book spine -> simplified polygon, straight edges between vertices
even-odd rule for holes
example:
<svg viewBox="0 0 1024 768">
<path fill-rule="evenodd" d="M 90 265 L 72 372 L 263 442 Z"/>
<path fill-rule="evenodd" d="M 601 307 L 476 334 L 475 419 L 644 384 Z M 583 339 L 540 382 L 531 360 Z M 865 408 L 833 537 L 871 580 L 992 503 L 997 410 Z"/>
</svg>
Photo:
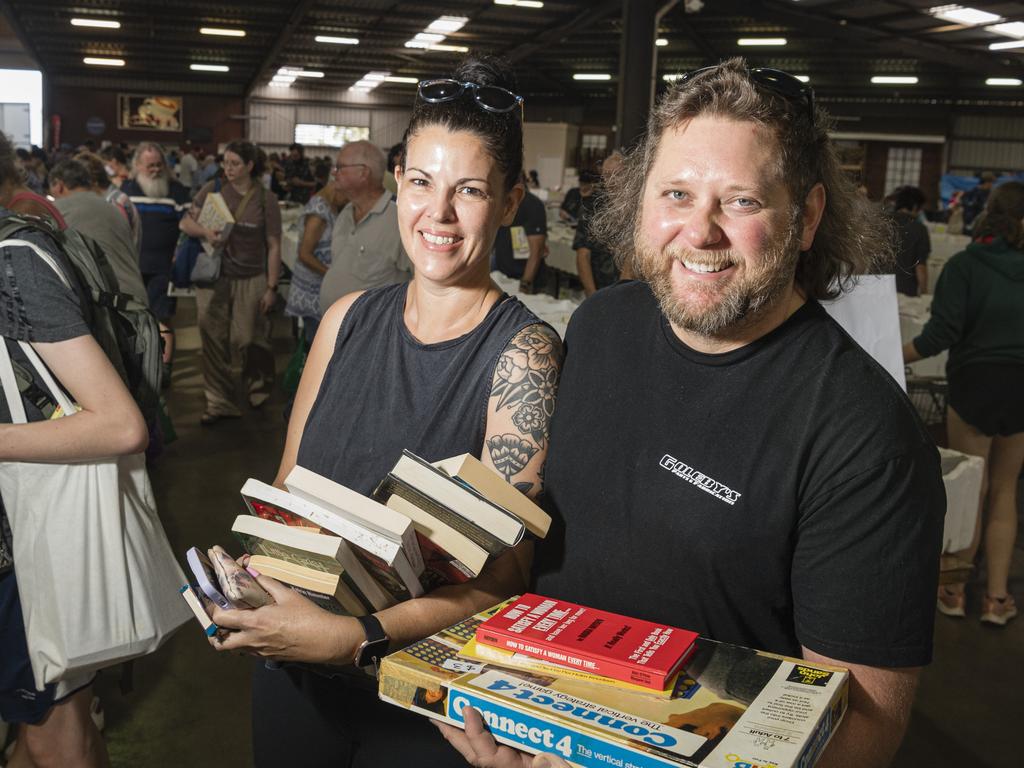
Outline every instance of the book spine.
<svg viewBox="0 0 1024 768">
<path fill-rule="evenodd" d="M 395 476 L 389 474 L 378 486 L 374 493 L 374 498 L 383 503 L 393 494 L 405 499 L 444 523 L 482 548 L 492 557 L 499 555 L 507 549 L 507 545 L 489 533 Z"/>
<path fill-rule="evenodd" d="M 422 571 L 422 567 L 418 572 L 413 568 L 406 556 L 406 552 L 403 547 L 398 553 L 395 559 L 394 568 L 402 582 L 409 591 L 412 597 L 418 597 L 424 594 L 424 588 L 420 578 Z"/>
<path fill-rule="evenodd" d="M 459 560 L 417 530 L 417 536 L 421 551 L 424 555 L 425 567 L 419 579 L 427 592 L 441 585 L 464 583 L 477 575 Z"/>
<path fill-rule="evenodd" d="M 395 602 L 402 602 L 409 599 L 413 596 L 395 567 L 372 553 L 357 546 L 353 545 L 352 550 L 356 557 L 382 588 Z"/>
<path fill-rule="evenodd" d="M 569 651 L 559 646 L 546 646 L 533 641 L 527 641 L 515 634 L 506 634 L 499 629 L 481 626 L 477 631 L 476 638 L 479 643 L 504 649 L 561 665 L 659 691 L 664 690 L 669 678 L 663 674 L 602 658 L 576 650 Z"/>
</svg>

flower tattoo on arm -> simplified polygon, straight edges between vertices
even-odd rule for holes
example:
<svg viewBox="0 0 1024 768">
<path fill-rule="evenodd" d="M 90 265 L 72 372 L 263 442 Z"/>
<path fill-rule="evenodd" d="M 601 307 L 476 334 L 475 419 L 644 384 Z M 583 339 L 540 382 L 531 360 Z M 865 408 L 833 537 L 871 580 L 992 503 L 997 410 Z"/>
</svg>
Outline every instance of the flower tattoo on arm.
<svg viewBox="0 0 1024 768">
<path fill-rule="evenodd" d="M 514 478 L 525 469 L 537 452 L 546 448 L 549 432 L 550 420 L 553 415 L 563 353 L 561 340 L 549 327 L 535 324 L 519 333 L 502 354 L 496 367 L 491 396 L 494 413 L 508 416 L 515 431 L 491 435 L 487 441 L 486 447 L 493 464 L 506 479 L 524 493 L 529 493 L 535 484 L 531 482 L 514 482 Z"/>
</svg>

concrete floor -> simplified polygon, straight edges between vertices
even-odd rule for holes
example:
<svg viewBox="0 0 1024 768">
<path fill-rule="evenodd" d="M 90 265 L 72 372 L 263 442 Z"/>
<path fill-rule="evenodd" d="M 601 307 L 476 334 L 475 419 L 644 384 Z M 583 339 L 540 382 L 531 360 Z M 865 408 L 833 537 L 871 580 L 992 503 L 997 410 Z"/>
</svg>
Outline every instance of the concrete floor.
<svg viewBox="0 0 1024 768">
<path fill-rule="evenodd" d="M 213 652 L 195 625 L 189 623 L 157 653 L 136 663 L 134 692 L 122 697 L 117 674 L 105 673 L 97 684 L 106 712 L 106 735 L 114 766 L 153 768 L 203 764 L 213 760 L 221 768 L 251 766 L 249 704 L 250 659 Z M 1017 730 L 1024 722 L 1024 617 L 1002 630 L 982 627 L 975 617 L 957 621 L 937 615 L 935 662 L 924 672 L 909 731 L 895 765 L 905 768 L 993 768 L 1021 764 Z M 284 438 L 283 397 L 278 393 L 262 410 L 205 429 L 197 425 L 203 402 L 198 369 L 198 335 L 193 325 L 178 330 L 179 351 L 168 402 L 180 438 L 169 446 L 151 474 L 160 511 L 175 551 L 182 555 L 190 545 L 206 547 L 219 542 L 232 551 L 239 549 L 228 533 L 232 519 L 243 510 L 237 491 L 249 476 L 269 481 L 275 474 Z M 285 324 L 276 329 L 280 371 L 292 346 Z M 1024 552 L 1018 552 L 1012 587 L 1019 599 L 1024 596 Z M 186 300 L 180 310 L 184 322 L 193 311 Z M 971 592 L 975 614 L 981 588 Z"/>
</svg>

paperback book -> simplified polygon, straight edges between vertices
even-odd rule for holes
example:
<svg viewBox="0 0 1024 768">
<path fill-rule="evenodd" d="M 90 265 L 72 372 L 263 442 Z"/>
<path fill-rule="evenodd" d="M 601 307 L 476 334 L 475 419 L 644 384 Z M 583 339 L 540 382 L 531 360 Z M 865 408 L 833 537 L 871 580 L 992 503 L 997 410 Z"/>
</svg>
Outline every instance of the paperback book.
<svg viewBox="0 0 1024 768">
<path fill-rule="evenodd" d="M 387 501 L 388 506 L 403 513 L 413 521 L 424 562 L 424 571 L 420 579 L 427 591 L 444 584 L 461 583 L 478 576 L 488 559 L 488 553 L 468 538 L 401 496 L 393 495 Z"/>
<path fill-rule="evenodd" d="M 464 727 L 464 712 L 469 705 L 478 709 L 492 734 L 501 742 L 531 753 L 552 752 L 583 768 L 688 766 L 704 768 L 735 768 L 739 765 L 802 768 L 813 767 L 846 710 L 848 671 L 699 638 L 682 674 L 683 683 L 672 698 L 548 674 L 470 661 L 458 655 L 481 623 L 509 606 L 507 601 L 383 659 L 380 671 L 380 696 L 385 701 L 457 727 Z"/>
<path fill-rule="evenodd" d="M 524 595 L 479 626 L 476 633 L 478 643 L 503 649 L 658 691 L 664 690 L 692 649 L 698 636 L 695 632 L 611 613 L 565 601 L 532 594 Z"/>
<path fill-rule="evenodd" d="M 263 555 L 252 555 L 249 560 L 249 566 L 261 574 L 277 579 L 331 613 L 356 616 L 368 614 L 375 610 L 361 599 L 358 588 L 345 573 L 331 574 Z"/>
</svg>

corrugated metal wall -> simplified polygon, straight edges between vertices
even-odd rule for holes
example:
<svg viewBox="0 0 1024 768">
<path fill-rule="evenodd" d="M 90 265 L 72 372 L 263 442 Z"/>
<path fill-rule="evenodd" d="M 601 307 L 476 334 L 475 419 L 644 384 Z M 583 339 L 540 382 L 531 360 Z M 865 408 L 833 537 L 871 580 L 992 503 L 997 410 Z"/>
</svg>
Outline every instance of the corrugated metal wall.
<svg viewBox="0 0 1024 768">
<path fill-rule="evenodd" d="M 1024 132 L 1021 128 L 1020 118 L 1000 116 L 961 115 L 954 117 L 949 149 L 948 170 L 953 174 L 970 176 L 982 170 L 1003 171 L 1024 171 Z"/>
</svg>

